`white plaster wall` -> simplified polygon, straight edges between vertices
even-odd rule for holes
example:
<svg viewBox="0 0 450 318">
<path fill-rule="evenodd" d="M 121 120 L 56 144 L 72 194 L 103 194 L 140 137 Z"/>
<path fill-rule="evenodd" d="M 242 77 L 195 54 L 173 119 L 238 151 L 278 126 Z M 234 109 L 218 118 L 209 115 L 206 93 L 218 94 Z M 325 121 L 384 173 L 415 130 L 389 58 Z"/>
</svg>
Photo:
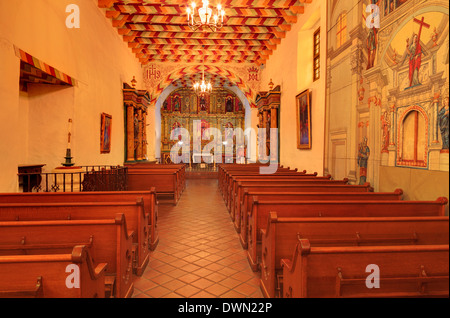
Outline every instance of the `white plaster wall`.
<svg viewBox="0 0 450 318">
<path fill-rule="evenodd" d="M 63 162 L 67 145 L 67 122 L 70 115 L 73 119 L 72 154 L 77 165 L 105 164 L 124 164 L 124 116 L 122 88 L 124 82 L 130 82 L 134 75 L 138 82 L 138 90 L 142 87 L 142 70 L 139 62 L 97 5 L 97 0 L 17 0 L 13 1 L 0 1 L 0 70 L 2 75 L 0 81 L 0 164 L 3 174 L 0 180 L 0 192 L 17 191 L 17 165 L 22 164 L 46 164 L 46 171 L 52 170 Z M 77 86 L 67 89 L 57 89 L 49 86 L 31 85 L 28 95 L 20 95 L 19 90 L 20 61 L 14 54 L 14 45 L 42 61 L 75 78 L 78 82 Z M 102 112 L 112 115 L 111 154 L 100 154 L 100 116 Z M 67 29 L 65 22 L 67 17 L 66 6 L 73 3 L 80 7 L 81 27 L 78 29 Z"/>
<path fill-rule="evenodd" d="M 281 85 L 280 128 L 280 161 L 282 165 L 323 174 L 325 104 L 326 64 L 326 3 L 322 1 L 314 1 L 313 3 L 305 5 L 305 14 L 299 15 L 298 21 L 287 34 L 268 61 L 266 66 L 262 73 L 262 83 L 268 83 L 272 78 L 274 85 Z M 297 149 L 296 95 L 310 88 L 313 97 L 312 106 L 312 150 L 301 150 Z M 321 29 L 321 71 L 320 80 L 313 82 L 312 74 L 313 70 L 313 34 L 320 27 Z"/>
</svg>

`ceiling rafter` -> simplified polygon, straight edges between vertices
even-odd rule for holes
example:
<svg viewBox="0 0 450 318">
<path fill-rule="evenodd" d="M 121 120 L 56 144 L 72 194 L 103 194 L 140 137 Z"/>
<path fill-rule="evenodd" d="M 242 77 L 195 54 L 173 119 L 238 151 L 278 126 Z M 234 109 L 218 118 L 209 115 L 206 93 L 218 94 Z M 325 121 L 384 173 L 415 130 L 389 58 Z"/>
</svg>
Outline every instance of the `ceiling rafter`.
<svg viewBox="0 0 450 318">
<path fill-rule="evenodd" d="M 204 58 L 207 63 L 249 63 L 258 65 L 265 64 L 267 60 L 296 22 L 299 15 L 304 13 L 305 6 L 313 0 L 219 0 L 226 12 L 225 23 L 224 27 L 216 32 L 193 31 L 187 24 L 186 8 L 192 0 L 98 0 L 98 6 L 103 9 L 106 16 L 141 63 L 146 64 L 150 62 L 183 62 L 201 63 Z M 201 0 L 196 0 L 197 6 L 201 6 Z M 211 0 L 212 6 L 216 4 Z"/>
</svg>

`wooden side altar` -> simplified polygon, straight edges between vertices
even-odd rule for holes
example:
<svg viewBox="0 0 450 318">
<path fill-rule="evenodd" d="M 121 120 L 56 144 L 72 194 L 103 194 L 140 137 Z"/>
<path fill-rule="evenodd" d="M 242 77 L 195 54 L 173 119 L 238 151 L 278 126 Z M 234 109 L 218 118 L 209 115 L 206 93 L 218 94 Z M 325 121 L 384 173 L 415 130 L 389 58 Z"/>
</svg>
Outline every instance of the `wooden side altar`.
<svg viewBox="0 0 450 318">
<path fill-rule="evenodd" d="M 125 83 L 124 86 L 123 93 L 125 112 L 124 110 L 125 120 L 125 163 L 130 163 L 143 161 L 147 161 L 147 135 L 146 131 L 147 121 L 148 107 L 150 103 L 150 97 L 147 91 L 143 90 L 137 90 Z"/>
<path fill-rule="evenodd" d="M 267 155 L 270 153 L 270 129 L 275 128 L 280 129 L 279 120 L 279 115 L 281 96 L 280 86 L 276 86 L 276 87 L 267 92 L 261 92 L 257 95 L 256 100 L 256 104 L 258 108 L 258 128 L 266 128 L 266 141 L 265 148 L 262 148 L 261 150 L 265 149 Z M 278 161 L 280 161 L 280 137 L 278 131 Z M 271 154 L 271 160 L 275 158 L 275 154 Z M 261 156 L 264 157 L 264 154 Z"/>
</svg>

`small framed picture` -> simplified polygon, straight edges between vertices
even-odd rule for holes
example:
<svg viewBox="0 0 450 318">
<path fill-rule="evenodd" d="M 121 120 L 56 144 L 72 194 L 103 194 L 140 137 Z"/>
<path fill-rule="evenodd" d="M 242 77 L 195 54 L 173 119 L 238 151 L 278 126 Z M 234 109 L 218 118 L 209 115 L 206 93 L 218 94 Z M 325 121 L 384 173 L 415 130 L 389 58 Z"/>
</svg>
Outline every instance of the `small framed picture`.
<svg viewBox="0 0 450 318">
<path fill-rule="evenodd" d="M 311 94 L 309 90 L 307 90 L 296 96 L 297 114 L 297 133 L 298 149 L 311 149 L 312 145 L 311 126 Z"/>
<path fill-rule="evenodd" d="M 100 149 L 102 154 L 110 153 L 111 149 L 111 132 L 112 116 L 104 113 L 102 113 L 101 116 L 101 132 Z"/>
</svg>

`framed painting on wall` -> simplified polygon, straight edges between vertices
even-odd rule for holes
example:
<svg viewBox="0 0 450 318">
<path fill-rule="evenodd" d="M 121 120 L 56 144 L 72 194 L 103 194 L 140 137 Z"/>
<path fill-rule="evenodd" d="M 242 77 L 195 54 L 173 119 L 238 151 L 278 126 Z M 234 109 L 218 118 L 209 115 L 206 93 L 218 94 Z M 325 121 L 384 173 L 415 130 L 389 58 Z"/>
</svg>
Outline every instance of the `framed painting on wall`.
<svg viewBox="0 0 450 318">
<path fill-rule="evenodd" d="M 111 149 L 111 132 L 112 116 L 102 112 L 101 117 L 101 132 L 100 149 L 102 154 L 109 153 L 110 153 Z"/>
<path fill-rule="evenodd" d="M 297 118 L 297 139 L 298 149 L 311 149 L 312 145 L 311 126 L 311 94 L 309 90 L 307 90 L 296 96 Z"/>
</svg>

